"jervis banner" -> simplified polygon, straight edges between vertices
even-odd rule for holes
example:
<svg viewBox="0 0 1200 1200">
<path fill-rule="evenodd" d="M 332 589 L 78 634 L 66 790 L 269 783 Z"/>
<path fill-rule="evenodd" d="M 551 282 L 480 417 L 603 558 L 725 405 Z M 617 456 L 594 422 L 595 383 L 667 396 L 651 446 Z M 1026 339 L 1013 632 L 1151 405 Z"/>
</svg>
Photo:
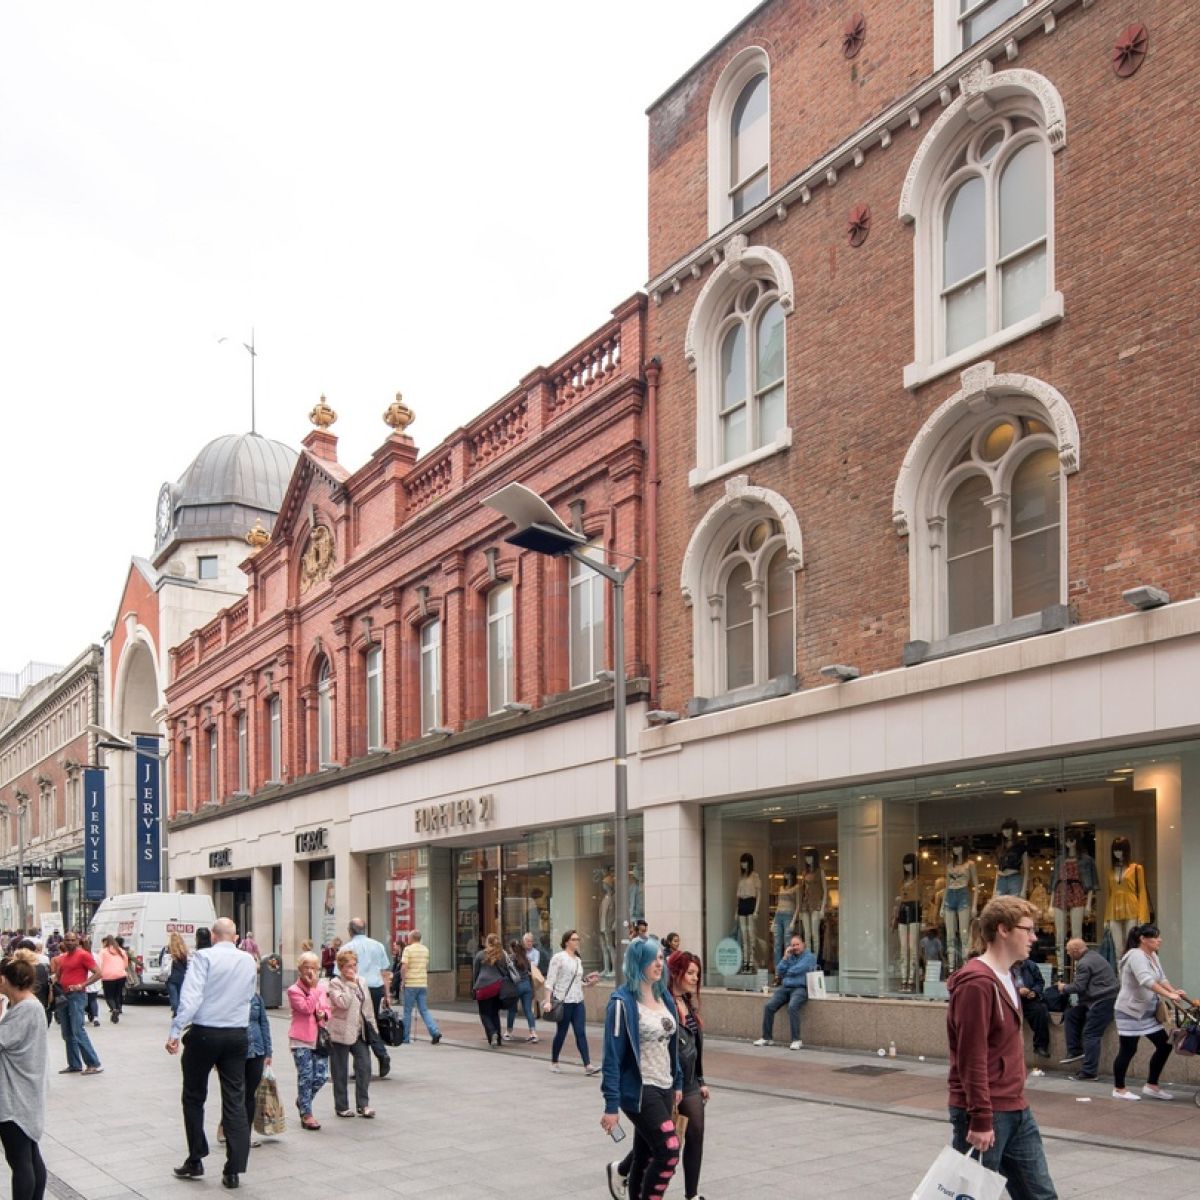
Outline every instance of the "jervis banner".
<svg viewBox="0 0 1200 1200">
<path fill-rule="evenodd" d="M 107 897 L 106 871 L 105 788 L 105 773 L 97 768 L 85 768 L 83 775 L 84 799 L 84 898 L 89 901 L 101 901 Z"/>
<path fill-rule="evenodd" d="M 135 739 L 136 755 L 136 783 L 135 788 L 137 820 L 136 835 L 137 891 L 160 891 L 161 881 L 160 845 L 161 826 L 159 737 L 138 734 Z"/>
</svg>

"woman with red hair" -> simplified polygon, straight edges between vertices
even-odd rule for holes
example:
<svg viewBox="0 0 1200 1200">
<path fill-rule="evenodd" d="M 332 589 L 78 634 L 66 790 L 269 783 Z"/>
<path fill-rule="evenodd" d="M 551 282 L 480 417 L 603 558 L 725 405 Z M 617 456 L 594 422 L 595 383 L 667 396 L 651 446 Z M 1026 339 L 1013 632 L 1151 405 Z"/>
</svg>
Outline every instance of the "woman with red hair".
<svg viewBox="0 0 1200 1200">
<path fill-rule="evenodd" d="M 705 1106 L 709 1098 L 709 1090 L 704 1081 L 702 1058 L 703 1038 L 700 999 L 701 960 L 689 951 L 679 950 L 670 954 L 667 963 L 670 990 L 679 1014 L 679 1056 L 684 1076 L 683 1097 L 678 1106 L 680 1118 L 687 1119 L 683 1134 L 683 1167 L 686 1200 L 702 1200 L 698 1193 L 699 1181 L 703 1151 Z"/>
</svg>

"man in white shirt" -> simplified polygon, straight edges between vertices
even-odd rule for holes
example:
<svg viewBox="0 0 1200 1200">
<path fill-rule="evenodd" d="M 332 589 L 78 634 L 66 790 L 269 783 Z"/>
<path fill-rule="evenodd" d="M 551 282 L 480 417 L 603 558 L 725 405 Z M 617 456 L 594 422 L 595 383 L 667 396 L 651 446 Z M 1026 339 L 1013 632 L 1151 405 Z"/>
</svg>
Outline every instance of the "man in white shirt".
<svg viewBox="0 0 1200 1200">
<path fill-rule="evenodd" d="M 171 1024 L 166 1050 L 178 1055 L 182 1036 L 183 1110 L 189 1157 L 173 1173 L 181 1179 L 195 1179 L 204 1175 L 203 1159 L 210 1152 L 203 1125 L 209 1074 L 216 1066 L 222 1098 L 222 1118 L 226 1139 L 226 1159 L 221 1180 L 226 1188 L 238 1188 L 240 1174 L 246 1170 L 250 1139 L 245 1102 L 245 1075 L 250 1007 L 257 985 L 257 966 L 253 957 L 236 948 L 237 931 L 233 920 L 220 917 L 212 928 L 213 946 L 195 952 L 183 982 L 178 1010 Z"/>
</svg>

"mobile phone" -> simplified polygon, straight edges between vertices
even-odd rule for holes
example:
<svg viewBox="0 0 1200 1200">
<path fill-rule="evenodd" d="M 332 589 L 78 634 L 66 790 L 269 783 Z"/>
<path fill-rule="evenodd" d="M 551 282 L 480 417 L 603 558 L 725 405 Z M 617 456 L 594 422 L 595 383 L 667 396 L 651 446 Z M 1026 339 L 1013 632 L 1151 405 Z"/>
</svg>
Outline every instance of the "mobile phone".
<svg viewBox="0 0 1200 1200">
<path fill-rule="evenodd" d="M 621 1125 L 618 1123 L 609 1131 L 609 1135 L 614 1142 L 618 1143 L 625 1139 L 626 1133 Z"/>
</svg>

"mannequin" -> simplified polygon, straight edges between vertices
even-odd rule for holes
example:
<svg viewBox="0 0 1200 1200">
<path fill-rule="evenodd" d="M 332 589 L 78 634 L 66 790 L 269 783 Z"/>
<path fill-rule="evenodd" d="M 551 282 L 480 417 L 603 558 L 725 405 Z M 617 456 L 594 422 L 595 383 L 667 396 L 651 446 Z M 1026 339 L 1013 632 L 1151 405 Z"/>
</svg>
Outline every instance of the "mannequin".
<svg viewBox="0 0 1200 1200">
<path fill-rule="evenodd" d="M 605 872 L 602 881 L 602 894 L 599 907 L 598 924 L 603 960 L 602 976 L 608 978 L 614 977 L 615 911 L 615 883 L 611 868 Z"/>
<path fill-rule="evenodd" d="M 782 958 L 791 935 L 799 926 L 799 915 L 798 904 L 800 888 L 795 867 L 790 866 L 784 869 L 784 881 L 778 892 L 778 899 L 773 921 L 774 953 L 774 962 L 778 963 Z"/>
<path fill-rule="evenodd" d="M 1132 848 L 1130 840 L 1122 835 L 1113 839 L 1105 914 L 1105 924 L 1113 939 L 1114 947 L 1118 956 L 1124 955 L 1127 935 L 1134 924 L 1146 924 L 1150 919 L 1150 906 L 1142 865 L 1132 861 Z"/>
<path fill-rule="evenodd" d="M 899 961 L 902 990 L 909 991 L 915 990 L 917 970 L 918 951 L 921 933 L 920 914 L 920 883 L 918 877 L 918 861 L 915 854 L 909 852 L 903 856 L 901 881 L 897 898 L 894 925 L 898 932 L 899 942 Z"/>
<path fill-rule="evenodd" d="M 946 871 L 946 887 L 943 899 L 941 913 L 946 929 L 946 946 L 948 970 L 952 971 L 962 962 L 969 944 L 971 922 L 975 918 L 978 901 L 978 877 L 975 862 L 968 857 L 966 842 L 960 839 L 952 844 L 950 857 Z"/>
<path fill-rule="evenodd" d="M 798 902 L 799 915 L 804 928 L 804 934 L 807 947 L 820 956 L 821 925 L 827 905 L 828 893 L 826 877 L 817 852 L 813 847 L 803 850 L 803 872 L 800 878 L 800 888 Z"/>
<path fill-rule="evenodd" d="M 628 896 L 628 914 L 630 922 L 634 922 L 644 919 L 644 900 L 641 879 L 640 868 L 636 865 L 630 867 L 629 873 Z"/>
<path fill-rule="evenodd" d="M 1056 860 L 1051 881 L 1051 901 L 1060 970 L 1067 962 L 1065 951 L 1068 913 L 1070 918 L 1070 937 L 1082 940 L 1085 916 L 1091 916 L 1097 884 L 1096 864 L 1091 856 L 1080 851 L 1078 833 L 1069 830 L 1064 837 L 1065 850 Z"/>
<path fill-rule="evenodd" d="M 1018 840 L 1018 825 L 1015 819 L 1006 819 L 1001 828 L 1002 841 L 997 850 L 997 873 L 993 896 L 1018 896 L 1024 899 L 1028 894 L 1029 859 L 1025 842 Z"/>
<path fill-rule="evenodd" d="M 744 853 L 739 860 L 739 876 L 737 884 L 735 912 L 742 955 L 741 973 L 753 972 L 756 968 L 754 957 L 754 927 L 761 899 L 761 883 L 755 868 L 752 854 Z"/>
</svg>

